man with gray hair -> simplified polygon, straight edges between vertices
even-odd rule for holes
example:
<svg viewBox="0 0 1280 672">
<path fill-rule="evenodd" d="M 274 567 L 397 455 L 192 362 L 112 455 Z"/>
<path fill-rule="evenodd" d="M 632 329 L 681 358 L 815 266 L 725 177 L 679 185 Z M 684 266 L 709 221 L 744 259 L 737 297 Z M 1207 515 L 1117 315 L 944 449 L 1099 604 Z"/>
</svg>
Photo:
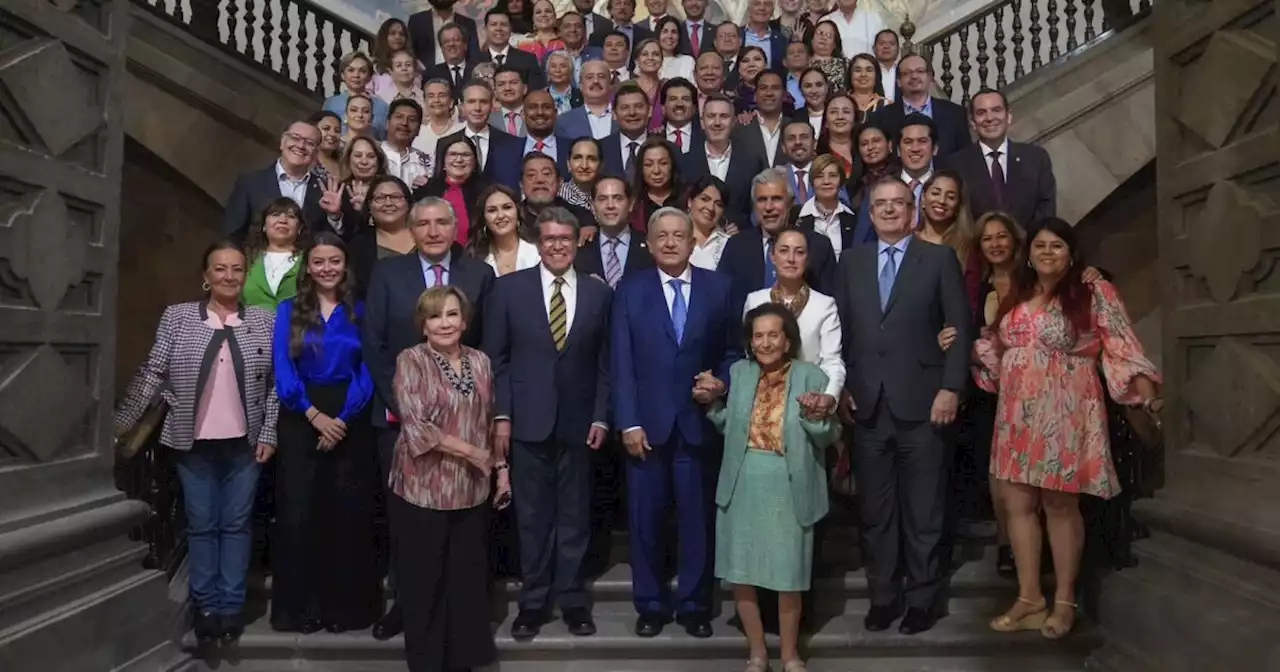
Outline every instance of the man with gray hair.
<svg viewBox="0 0 1280 672">
<path fill-rule="evenodd" d="M 689 635 L 699 638 L 711 637 L 711 601 L 714 585 L 710 545 L 712 479 L 718 440 L 705 419 L 705 410 L 693 399 L 696 385 L 702 394 L 722 395 L 730 365 L 740 357 L 741 304 L 731 305 L 729 280 L 716 273 L 689 264 L 694 244 L 693 226 L 687 212 L 664 206 L 651 215 L 647 228 L 648 245 L 657 267 L 627 273 L 616 286 L 611 321 L 611 367 L 614 416 L 626 451 L 627 490 L 634 606 L 639 614 L 635 632 L 642 637 L 657 637 L 673 614 Z M 678 541 L 678 585 L 672 597 L 663 570 L 668 553 L 663 542 L 668 508 L 675 500 Z M 709 373 L 718 378 L 703 390 Z"/>
<path fill-rule="evenodd" d="M 383 484 L 387 482 L 394 446 L 399 434 L 398 407 L 393 389 L 396 360 L 401 351 L 423 341 L 422 331 L 415 325 L 414 314 L 419 296 L 428 288 L 443 285 L 458 286 L 472 306 L 472 319 L 461 339 L 466 346 L 479 347 L 481 338 L 481 321 L 486 301 L 495 280 L 491 266 L 463 254 L 462 248 L 455 243 L 457 219 L 451 205 L 440 197 L 427 197 L 414 204 L 408 218 L 417 247 L 416 253 L 390 257 L 380 261 L 373 268 L 366 297 L 362 333 L 362 352 L 375 388 L 372 406 L 373 424 L 379 428 L 378 448 Z M 379 639 L 389 639 L 402 631 L 403 625 L 399 607 L 395 606 L 374 626 L 373 635 Z"/>
<path fill-rule="evenodd" d="M 717 271 L 727 275 L 731 281 L 734 301 L 740 313 L 749 292 L 774 286 L 776 274 L 772 253 L 774 241 L 779 233 L 793 226 L 799 210 L 792 207 L 794 198 L 790 178 L 786 169 L 776 167 L 764 170 L 754 177 L 751 183 L 752 225 L 743 229 L 726 243 Z M 802 230 L 808 243 L 808 256 L 806 264 L 806 281 L 812 290 L 831 296 L 836 286 L 836 257 L 829 239 L 809 228 Z"/>
</svg>

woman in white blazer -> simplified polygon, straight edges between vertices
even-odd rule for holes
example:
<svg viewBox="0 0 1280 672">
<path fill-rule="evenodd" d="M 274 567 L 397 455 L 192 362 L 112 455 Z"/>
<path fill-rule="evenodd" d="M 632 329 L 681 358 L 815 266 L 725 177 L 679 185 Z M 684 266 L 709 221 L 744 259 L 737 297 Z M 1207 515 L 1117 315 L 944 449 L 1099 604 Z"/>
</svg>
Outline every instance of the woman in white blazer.
<svg viewBox="0 0 1280 672">
<path fill-rule="evenodd" d="M 744 306 L 744 315 L 757 306 L 770 302 L 781 304 L 795 315 L 799 324 L 802 344 L 800 358 L 819 367 L 828 376 L 828 384 L 820 403 L 827 412 L 833 410 L 843 388 L 846 376 L 846 368 L 841 354 L 842 332 L 834 298 L 810 289 L 805 280 L 808 252 L 806 239 L 802 231 L 791 229 L 779 234 L 774 242 L 771 255 L 776 276 L 774 286 L 749 293 Z"/>
</svg>

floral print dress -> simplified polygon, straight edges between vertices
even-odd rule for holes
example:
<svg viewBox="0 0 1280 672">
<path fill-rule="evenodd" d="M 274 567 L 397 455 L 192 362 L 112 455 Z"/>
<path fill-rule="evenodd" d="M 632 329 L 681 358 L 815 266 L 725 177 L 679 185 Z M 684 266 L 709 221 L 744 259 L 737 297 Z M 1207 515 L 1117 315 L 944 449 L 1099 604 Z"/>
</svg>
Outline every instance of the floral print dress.
<svg viewBox="0 0 1280 672">
<path fill-rule="evenodd" d="M 1119 404 L 1133 404 L 1141 401 L 1131 381 L 1140 374 L 1158 383 L 1159 373 L 1143 353 L 1115 287 L 1103 279 L 1093 284 L 1092 332 L 1075 334 L 1056 300 L 1040 307 L 1022 302 L 1000 321 L 997 344 L 983 338 L 975 341 L 975 380 L 982 389 L 998 394 L 990 471 L 995 478 L 1045 489 L 1111 498 L 1122 490 L 1111 457 L 1103 386 L 1098 373 L 1100 361 L 1108 392 Z"/>
</svg>

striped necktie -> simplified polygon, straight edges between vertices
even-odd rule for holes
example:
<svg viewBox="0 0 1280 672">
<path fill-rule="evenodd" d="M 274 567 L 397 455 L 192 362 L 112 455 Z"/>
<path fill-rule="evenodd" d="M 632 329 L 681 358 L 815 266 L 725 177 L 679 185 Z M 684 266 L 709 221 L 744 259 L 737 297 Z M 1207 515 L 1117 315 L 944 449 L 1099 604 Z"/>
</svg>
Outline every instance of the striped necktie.
<svg viewBox="0 0 1280 672">
<path fill-rule="evenodd" d="M 553 282 L 553 293 L 550 300 L 549 321 L 552 335 L 557 351 L 563 351 L 567 335 L 567 313 L 566 304 L 562 292 L 562 287 L 565 281 L 563 277 L 556 277 Z"/>
<path fill-rule="evenodd" d="M 606 281 L 611 287 L 616 289 L 618 283 L 622 276 L 622 267 L 618 253 L 619 239 L 605 237 L 604 242 L 608 247 L 605 256 L 605 277 Z"/>
</svg>

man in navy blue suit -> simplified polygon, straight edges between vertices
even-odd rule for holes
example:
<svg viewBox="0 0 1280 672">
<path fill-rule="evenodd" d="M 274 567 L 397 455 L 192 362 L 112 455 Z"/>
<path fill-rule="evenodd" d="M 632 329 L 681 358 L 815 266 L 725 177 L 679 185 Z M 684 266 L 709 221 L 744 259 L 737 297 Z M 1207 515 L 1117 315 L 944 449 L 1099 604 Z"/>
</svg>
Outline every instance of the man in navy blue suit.
<svg viewBox="0 0 1280 672">
<path fill-rule="evenodd" d="M 590 538 L 591 452 L 600 448 L 606 436 L 609 395 L 609 326 L 612 292 L 603 281 L 574 271 L 580 222 L 567 209 L 551 206 L 541 211 L 535 222 L 541 263 L 536 267 L 504 275 L 495 286 L 486 315 L 485 350 L 493 361 L 496 453 L 510 452 L 511 478 L 519 537 L 522 578 L 518 614 L 511 626 L 512 637 L 523 640 L 536 636 L 555 601 L 570 632 L 581 637 L 596 633 L 580 571 Z"/>
<path fill-rule="evenodd" d="M 437 145 L 436 165 L 442 165 L 443 157 L 438 151 L 460 137 L 470 140 L 479 153 L 479 168 L 491 182 L 501 183 L 514 189 L 519 189 L 521 159 L 523 155 L 523 141 L 492 126 L 489 121 L 493 106 L 494 93 L 490 85 L 480 80 L 472 80 L 465 85 L 462 96 L 461 117 L 466 126 L 462 130 L 440 139 Z"/>
<path fill-rule="evenodd" d="M 731 305 L 729 279 L 689 264 L 693 246 L 693 225 L 687 214 L 670 206 L 657 210 L 648 221 L 648 245 L 657 267 L 625 275 L 616 288 L 612 314 L 612 384 L 615 424 L 622 429 L 622 440 L 628 456 L 626 465 L 631 542 L 630 549 L 637 636 L 656 637 L 673 614 L 692 637 L 711 637 L 711 598 L 714 584 L 710 543 L 712 487 L 718 442 L 693 394 L 708 371 L 721 381 L 741 352 L 738 341 L 741 321 L 740 307 Z M 678 540 L 678 585 L 673 597 L 662 572 L 666 555 L 663 534 L 669 503 L 675 498 Z M 723 394 L 722 384 L 712 394 Z"/>
</svg>

